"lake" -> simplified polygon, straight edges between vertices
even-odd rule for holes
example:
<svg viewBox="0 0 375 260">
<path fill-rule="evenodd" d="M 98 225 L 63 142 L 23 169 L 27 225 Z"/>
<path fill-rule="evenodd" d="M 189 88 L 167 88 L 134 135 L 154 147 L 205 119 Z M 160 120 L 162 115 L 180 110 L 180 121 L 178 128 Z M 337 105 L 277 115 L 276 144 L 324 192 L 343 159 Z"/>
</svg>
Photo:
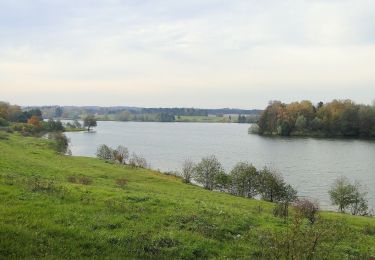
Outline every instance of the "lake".
<svg viewBox="0 0 375 260">
<path fill-rule="evenodd" d="M 71 132 L 65 133 L 71 141 L 71 150 L 73 155 L 86 156 L 95 156 L 97 147 L 103 143 L 115 148 L 119 145 L 125 145 L 129 150 L 145 157 L 153 169 L 159 169 L 163 171 L 178 171 L 185 159 L 189 158 L 196 162 L 205 156 L 214 154 L 228 171 L 236 162 L 245 161 L 252 163 L 259 169 L 265 165 L 275 168 L 281 172 L 287 182 L 293 185 L 298 191 L 298 195 L 305 196 L 318 200 L 323 209 L 333 209 L 329 202 L 328 190 L 335 179 L 342 175 L 352 180 L 358 180 L 367 186 L 369 203 L 371 208 L 375 208 L 375 142 L 367 140 L 296 138 L 264 137 L 248 133 L 249 124 L 219 123 L 170 123 L 148 122 L 105 122 L 99 122 L 94 132 Z"/>
</svg>

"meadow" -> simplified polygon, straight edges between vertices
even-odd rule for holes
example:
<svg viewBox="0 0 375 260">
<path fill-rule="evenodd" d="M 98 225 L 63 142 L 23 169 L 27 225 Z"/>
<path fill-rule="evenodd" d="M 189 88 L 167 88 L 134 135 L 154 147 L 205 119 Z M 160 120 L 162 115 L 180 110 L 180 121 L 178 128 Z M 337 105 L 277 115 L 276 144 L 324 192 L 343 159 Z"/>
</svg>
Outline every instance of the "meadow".
<svg viewBox="0 0 375 260">
<path fill-rule="evenodd" d="M 273 215 L 275 204 L 267 202 L 233 196 L 225 193 L 205 190 L 198 186 L 183 183 L 180 178 L 151 170 L 121 165 L 93 158 L 68 156 L 59 154 L 55 151 L 55 145 L 51 140 L 1 133 L 0 139 L 0 258 L 118 258 L 122 257 L 137 258 L 235 258 L 276 259 L 300 254 L 301 259 L 309 258 L 346 259 L 375 257 L 375 218 L 354 216 L 332 212 L 321 212 L 317 226 L 313 228 L 304 220 L 298 219 L 293 209 L 288 217 L 282 218 Z M 317 241 L 322 238 L 313 250 L 305 252 L 305 248 Z M 283 238 L 292 238 L 292 244 Z"/>
</svg>

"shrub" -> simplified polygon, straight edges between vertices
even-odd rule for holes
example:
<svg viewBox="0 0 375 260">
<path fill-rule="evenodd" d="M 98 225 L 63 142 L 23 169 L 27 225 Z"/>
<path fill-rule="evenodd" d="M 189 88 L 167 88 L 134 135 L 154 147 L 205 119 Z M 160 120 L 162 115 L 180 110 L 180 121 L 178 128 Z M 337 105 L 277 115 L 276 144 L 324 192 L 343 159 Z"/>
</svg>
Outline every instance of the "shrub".
<svg viewBox="0 0 375 260">
<path fill-rule="evenodd" d="M 128 180 L 124 178 L 117 178 L 116 180 L 116 184 L 120 187 L 124 187 L 128 182 Z"/>
<path fill-rule="evenodd" d="M 68 182 L 73 183 L 77 183 L 77 177 L 75 176 L 68 176 L 67 179 Z"/>
<path fill-rule="evenodd" d="M 57 152 L 62 154 L 66 154 L 70 153 L 69 146 L 69 144 L 70 140 L 62 133 L 58 132 L 48 133 L 48 139 L 54 140 L 55 144 L 54 147 Z"/>
<path fill-rule="evenodd" d="M 105 160 L 113 160 L 114 158 L 114 156 L 113 149 L 104 144 L 102 144 L 102 145 L 98 147 L 96 154 L 98 158 Z"/>
<path fill-rule="evenodd" d="M 9 126 L 9 122 L 6 120 L 2 118 L 0 118 L 0 126 Z"/>
<path fill-rule="evenodd" d="M 148 168 L 149 165 L 148 164 L 145 158 L 134 153 L 132 153 L 132 155 L 129 161 L 129 165 L 133 167 Z"/>
<path fill-rule="evenodd" d="M 374 236 L 375 234 L 375 225 L 366 224 L 363 230 L 363 233 L 367 235 Z"/>
<path fill-rule="evenodd" d="M 306 218 L 311 222 L 309 223 L 314 224 L 317 218 L 317 214 L 319 210 L 319 206 L 317 202 L 312 201 L 306 198 L 302 198 L 304 199 L 299 199 L 295 201 L 294 206 L 296 210 L 297 214 L 301 215 L 302 217 Z"/>
<path fill-rule="evenodd" d="M 9 138 L 9 137 L 6 133 L 2 132 L 0 132 L 0 140 L 8 140 Z"/>
<path fill-rule="evenodd" d="M 286 203 L 276 203 L 276 204 L 273 210 L 273 215 L 277 217 L 286 218 L 288 217 L 288 205 L 290 204 Z"/>
<path fill-rule="evenodd" d="M 81 176 L 80 178 L 79 176 L 78 182 L 83 185 L 89 185 L 93 182 L 92 181 L 89 177 L 85 176 Z"/>
<path fill-rule="evenodd" d="M 121 164 L 125 164 L 127 159 L 129 158 L 129 152 L 127 148 L 121 145 L 116 148 L 118 149 L 113 150 L 113 155 L 115 160 L 116 160 Z"/>
<path fill-rule="evenodd" d="M 272 231 L 260 232 L 260 246 L 262 250 L 262 255 L 264 259 L 329 259 L 338 258 L 331 255 L 334 250 L 334 247 L 348 235 L 349 233 L 344 223 L 337 221 L 334 222 L 321 219 L 313 225 L 306 223 L 301 216 L 296 215 L 291 224 L 288 224 L 286 230 L 278 231 Z M 342 257 L 347 256 L 343 251 Z"/>
</svg>

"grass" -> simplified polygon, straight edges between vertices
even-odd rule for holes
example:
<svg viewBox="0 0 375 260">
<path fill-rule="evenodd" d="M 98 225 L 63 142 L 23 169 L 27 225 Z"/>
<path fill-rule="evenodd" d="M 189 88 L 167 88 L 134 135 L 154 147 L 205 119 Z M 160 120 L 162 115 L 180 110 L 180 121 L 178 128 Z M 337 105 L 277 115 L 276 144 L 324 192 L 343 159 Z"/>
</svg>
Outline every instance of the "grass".
<svg viewBox="0 0 375 260">
<path fill-rule="evenodd" d="M 210 192 L 196 186 L 183 184 L 180 179 L 170 175 L 165 175 L 149 170 L 122 166 L 91 158 L 58 155 L 52 148 L 52 143 L 48 140 L 10 134 L 0 140 L 0 258 L 125 258 L 262 258 L 264 249 L 260 243 L 262 232 L 269 230 L 278 231 L 286 230 L 289 221 L 273 216 L 272 211 L 274 207 L 273 203 L 242 198 L 218 192 Z M 329 258 L 346 259 L 367 256 L 375 257 L 375 222 L 373 218 L 357 217 L 330 212 L 323 212 L 322 217 L 328 221 L 336 222 L 343 221 L 350 231 L 334 248 L 332 242 L 326 242 L 331 254 Z"/>
</svg>

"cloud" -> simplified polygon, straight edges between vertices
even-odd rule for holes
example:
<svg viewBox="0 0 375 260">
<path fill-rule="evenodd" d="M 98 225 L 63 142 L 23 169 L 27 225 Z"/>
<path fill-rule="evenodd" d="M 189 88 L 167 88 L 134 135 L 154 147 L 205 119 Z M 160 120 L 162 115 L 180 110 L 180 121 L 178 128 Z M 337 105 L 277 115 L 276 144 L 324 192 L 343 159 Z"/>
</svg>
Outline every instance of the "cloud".
<svg viewBox="0 0 375 260">
<path fill-rule="evenodd" d="M 254 1 L 245 0 L 233 1 L 170 1 L 114 1 L 30 1 L 0 1 L 0 94 L 11 101 L 27 104 L 59 102 L 65 104 L 89 104 L 114 105 L 177 106 L 181 104 L 199 106 L 263 107 L 270 99 L 306 98 L 323 99 L 327 96 L 338 97 L 344 93 L 346 97 L 369 103 L 373 98 L 368 96 L 375 81 L 372 71 L 375 65 L 374 26 L 370 19 L 375 15 L 375 3 L 371 1 L 317 1 Z M 72 93 L 87 93 L 92 92 L 89 100 L 71 99 Z M 53 93 L 58 93 L 62 98 L 53 100 Z M 109 97 L 126 95 L 125 99 Z M 32 92 L 37 94 L 28 100 Z M 40 93 L 50 93 L 50 95 L 36 95 Z"/>
</svg>

